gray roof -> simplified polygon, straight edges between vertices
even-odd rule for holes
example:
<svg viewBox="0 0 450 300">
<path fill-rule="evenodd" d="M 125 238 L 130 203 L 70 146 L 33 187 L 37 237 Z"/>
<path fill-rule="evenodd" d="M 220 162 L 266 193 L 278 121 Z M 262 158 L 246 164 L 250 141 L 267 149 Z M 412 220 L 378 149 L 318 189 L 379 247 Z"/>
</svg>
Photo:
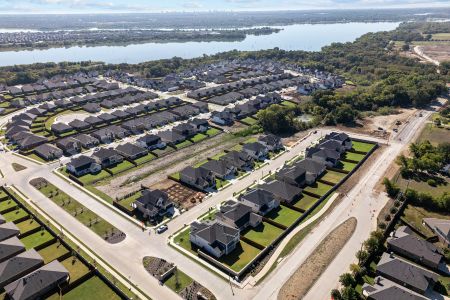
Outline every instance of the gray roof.
<svg viewBox="0 0 450 300">
<path fill-rule="evenodd" d="M 427 290 L 430 284 L 430 279 L 437 281 L 438 275 L 434 273 L 422 268 L 407 262 L 387 253 L 383 253 L 383 254 L 377 266 L 377 274 L 387 277 L 395 279 L 396 282 L 414 287 L 419 290 L 423 291 Z"/>
<path fill-rule="evenodd" d="M 240 196 L 241 199 L 244 199 L 257 205 L 262 207 L 266 205 L 271 201 L 274 199 L 274 195 L 271 193 L 265 190 L 258 188 L 257 188 Z"/>
<path fill-rule="evenodd" d="M 235 236 L 239 234 L 239 230 L 229 226 L 216 222 L 206 223 L 208 222 L 195 222 L 191 224 L 191 234 L 196 235 L 200 237 L 205 240 L 214 247 L 216 246 L 221 247 L 217 243 L 224 245 L 226 245 L 232 241 L 235 237 Z"/>
<path fill-rule="evenodd" d="M 226 161 L 220 160 L 210 160 L 200 166 L 199 168 L 202 168 L 212 172 L 214 174 L 221 176 L 226 176 L 230 167 L 230 166 Z"/>
<path fill-rule="evenodd" d="M 130 143 L 125 143 L 127 144 L 122 144 L 117 146 L 115 149 L 116 151 L 124 156 L 128 157 L 146 153 L 148 152 L 147 150 L 134 144 Z"/>
<path fill-rule="evenodd" d="M 392 245 L 401 249 L 405 252 L 411 255 L 422 258 L 426 261 L 432 262 L 432 263 L 437 265 L 444 258 L 439 252 L 438 248 L 431 243 L 424 240 L 412 234 L 408 234 L 401 231 L 395 231 L 393 236 L 388 238 L 387 242 L 389 246 Z"/>
<path fill-rule="evenodd" d="M 6 293 L 13 299 L 36 299 L 48 290 L 67 279 L 69 275 L 69 273 L 65 267 L 61 263 L 55 260 L 48 264 L 12 283 L 5 286 Z"/>
<path fill-rule="evenodd" d="M 266 183 L 258 187 L 260 188 L 267 191 L 271 193 L 277 197 L 289 202 L 297 196 L 302 192 L 302 189 L 282 181 L 277 180 L 273 180 L 271 181 Z"/>
<path fill-rule="evenodd" d="M 304 159 L 295 163 L 294 166 L 304 169 L 307 173 L 310 173 L 316 175 L 320 175 L 320 171 L 324 169 L 325 167 L 325 165 L 324 164 L 308 158 L 307 158 L 305 159 Z"/>
<path fill-rule="evenodd" d="M 0 262 L 2 262 L 7 259 L 25 250 L 25 247 L 19 239 L 15 236 L 0 242 Z"/>
<path fill-rule="evenodd" d="M 216 219 L 226 218 L 234 222 L 235 226 L 238 228 L 242 227 L 244 224 L 248 223 L 253 214 L 251 207 L 241 203 L 229 200 L 220 207 L 220 211 L 216 215 Z"/>
<path fill-rule="evenodd" d="M 0 264 L 0 286 L 6 284 L 13 280 L 17 279 L 17 276 L 19 276 L 25 272 L 34 270 L 44 264 L 44 260 L 35 249 L 31 249 L 27 251 L 19 254 L 1 263 Z"/>
<path fill-rule="evenodd" d="M 399 285 L 394 282 L 380 276 L 377 276 L 374 280 L 374 284 L 370 285 L 366 283 L 363 285 L 362 290 L 368 295 L 368 299 L 375 300 L 388 300 L 392 299 L 399 300 L 421 300 L 428 299 L 418 294 Z"/>
<path fill-rule="evenodd" d="M 446 237 L 447 241 L 450 240 L 450 220 L 441 219 L 433 218 L 424 218 L 423 221 L 424 222 L 434 230 L 438 230 L 441 233 Z"/>
<path fill-rule="evenodd" d="M 0 241 L 2 241 L 6 239 L 11 237 L 16 236 L 20 233 L 20 231 L 16 225 L 12 222 L 8 222 L 6 223 L 0 224 Z"/>
</svg>

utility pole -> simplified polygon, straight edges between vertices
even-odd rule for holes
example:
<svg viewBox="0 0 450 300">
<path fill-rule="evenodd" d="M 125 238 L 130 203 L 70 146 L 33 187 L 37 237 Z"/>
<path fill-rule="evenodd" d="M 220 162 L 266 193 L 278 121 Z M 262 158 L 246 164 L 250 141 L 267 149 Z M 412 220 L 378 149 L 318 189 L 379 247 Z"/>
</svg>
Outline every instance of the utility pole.
<svg viewBox="0 0 450 300">
<path fill-rule="evenodd" d="M 229 274 L 229 282 L 231 291 L 233 296 L 234 296 L 234 291 L 232 286 L 231 277 Z"/>
</svg>

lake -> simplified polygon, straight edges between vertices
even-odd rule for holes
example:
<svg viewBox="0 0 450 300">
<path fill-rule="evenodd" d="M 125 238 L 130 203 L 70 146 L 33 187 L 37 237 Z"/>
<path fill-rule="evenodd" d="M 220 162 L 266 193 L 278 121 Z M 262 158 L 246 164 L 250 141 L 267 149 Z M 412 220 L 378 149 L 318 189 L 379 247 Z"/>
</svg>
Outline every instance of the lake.
<svg viewBox="0 0 450 300">
<path fill-rule="evenodd" d="M 334 42 L 346 42 L 353 41 L 358 37 L 369 32 L 392 30 L 398 26 L 399 22 L 379 22 L 377 23 L 349 23 L 327 24 L 303 24 L 274 27 L 284 29 L 278 33 L 260 36 L 247 36 L 245 40 L 234 42 L 225 41 L 215 42 L 193 42 L 149 43 L 137 44 L 125 46 L 104 46 L 55 48 L 40 50 L 29 50 L 0 52 L 0 66 L 19 64 L 28 64 L 42 62 L 85 61 L 89 60 L 110 63 L 138 63 L 146 61 L 175 57 L 190 58 L 233 50 L 253 50 L 270 49 L 276 47 L 286 50 L 295 50 L 318 51 L 323 47 Z"/>
</svg>

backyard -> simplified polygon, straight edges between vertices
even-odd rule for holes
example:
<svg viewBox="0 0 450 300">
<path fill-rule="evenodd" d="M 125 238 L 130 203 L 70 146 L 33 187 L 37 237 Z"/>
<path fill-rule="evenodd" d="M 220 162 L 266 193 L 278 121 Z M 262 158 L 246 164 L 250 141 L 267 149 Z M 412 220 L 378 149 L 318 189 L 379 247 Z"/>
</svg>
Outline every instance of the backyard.
<svg viewBox="0 0 450 300">
<path fill-rule="evenodd" d="M 69 251 L 68 249 L 58 242 L 56 242 L 38 251 L 44 260 L 45 265 L 46 264 L 67 254 Z"/>
<path fill-rule="evenodd" d="M 283 230 L 266 222 L 263 222 L 255 228 L 250 229 L 241 235 L 248 239 L 255 242 L 261 246 L 266 247 L 270 245 L 277 238 L 283 233 Z"/>
<path fill-rule="evenodd" d="M 296 201 L 293 205 L 296 207 L 301 209 L 305 211 L 309 209 L 312 205 L 318 201 L 318 199 L 308 195 L 301 193 L 302 197 L 297 200 Z"/>
<path fill-rule="evenodd" d="M 362 142 L 356 141 L 352 141 L 352 148 L 353 150 L 366 153 L 370 151 L 375 145 L 376 144 Z"/>
<path fill-rule="evenodd" d="M 349 160 L 360 162 L 365 156 L 365 155 L 357 153 L 347 151 L 344 155 L 344 159 Z"/>
<path fill-rule="evenodd" d="M 229 254 L 223 256 L 217 260 L 231 269 L 236 272 L 240 271 L 256 257 L 260 252 L 260 250 L 245 242 L 241 240 L 236 246 L 236 248 Z"/>
<path fill-rule="evenodd" d="M 325 181 L 330 182 L 337 184 L 346 174 L 330 170 L 327 170 L 321 177 L 320 179 Z"/>
<path fill-rule="evenodd" d="M 75 288 L 63 295 L 63 299 L 66 300 L 91 299 L 95 299 L 99 300 L 103 299 L 114 300 L 120 300 L 121 298 L 107 285 L 98 277 L 95 276 L 84 282 Z M 59 294 L 55 294 L 48 298 L 50 300 L 55 300 L 60 299 Z"/>
<path fill-rule="evenodd" d="M 278 208 L 274 209 L 265 216 L 277 223 L 287 227 L 291 226 L 302 214 L 302 213 L 296 211 L 285 206 L 281 205 Z"/>
<path fill-rule="evenodd" d="M 312 193 L 316 195 L 321 196 L 325 195 L 332 187 L 332 186 L 320 182 L 316 182 L 311 185 L 306 187 L 304 190 L 306 192 Z"/>
<path fill-rule="evenodd" d="M 336 167 L 338 169 L 340 169 L 349 172 L 353 170 L 356 166 L 356 164 L 354 163 L 342 161 L 339 161 L 339 162 Z"/>
<path fill-rule="evenodd" d="M 21 242 L 25 245 L 26 249 L 33 249 L 47 242 L 48 242 L 55 238 L 49 232 L 45 230 L 42 230 L 27 236 L 23 238 L 21 238 Z"/>
</svg>

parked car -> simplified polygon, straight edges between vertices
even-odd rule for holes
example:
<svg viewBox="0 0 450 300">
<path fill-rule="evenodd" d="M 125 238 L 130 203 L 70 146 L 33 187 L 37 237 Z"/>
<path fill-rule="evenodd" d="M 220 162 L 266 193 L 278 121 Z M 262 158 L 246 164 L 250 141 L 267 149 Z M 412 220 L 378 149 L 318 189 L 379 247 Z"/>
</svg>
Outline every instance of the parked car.
<svg viewBox="0 0 450 300">
<path fill-rule="evenodd" d="M 163 225 L 159 227 L 158 227 L 156 231 L 159 235 L 160 234 L 164 232 L 168 229 L 168 226 L 167 225 Z"/>
</svg>

